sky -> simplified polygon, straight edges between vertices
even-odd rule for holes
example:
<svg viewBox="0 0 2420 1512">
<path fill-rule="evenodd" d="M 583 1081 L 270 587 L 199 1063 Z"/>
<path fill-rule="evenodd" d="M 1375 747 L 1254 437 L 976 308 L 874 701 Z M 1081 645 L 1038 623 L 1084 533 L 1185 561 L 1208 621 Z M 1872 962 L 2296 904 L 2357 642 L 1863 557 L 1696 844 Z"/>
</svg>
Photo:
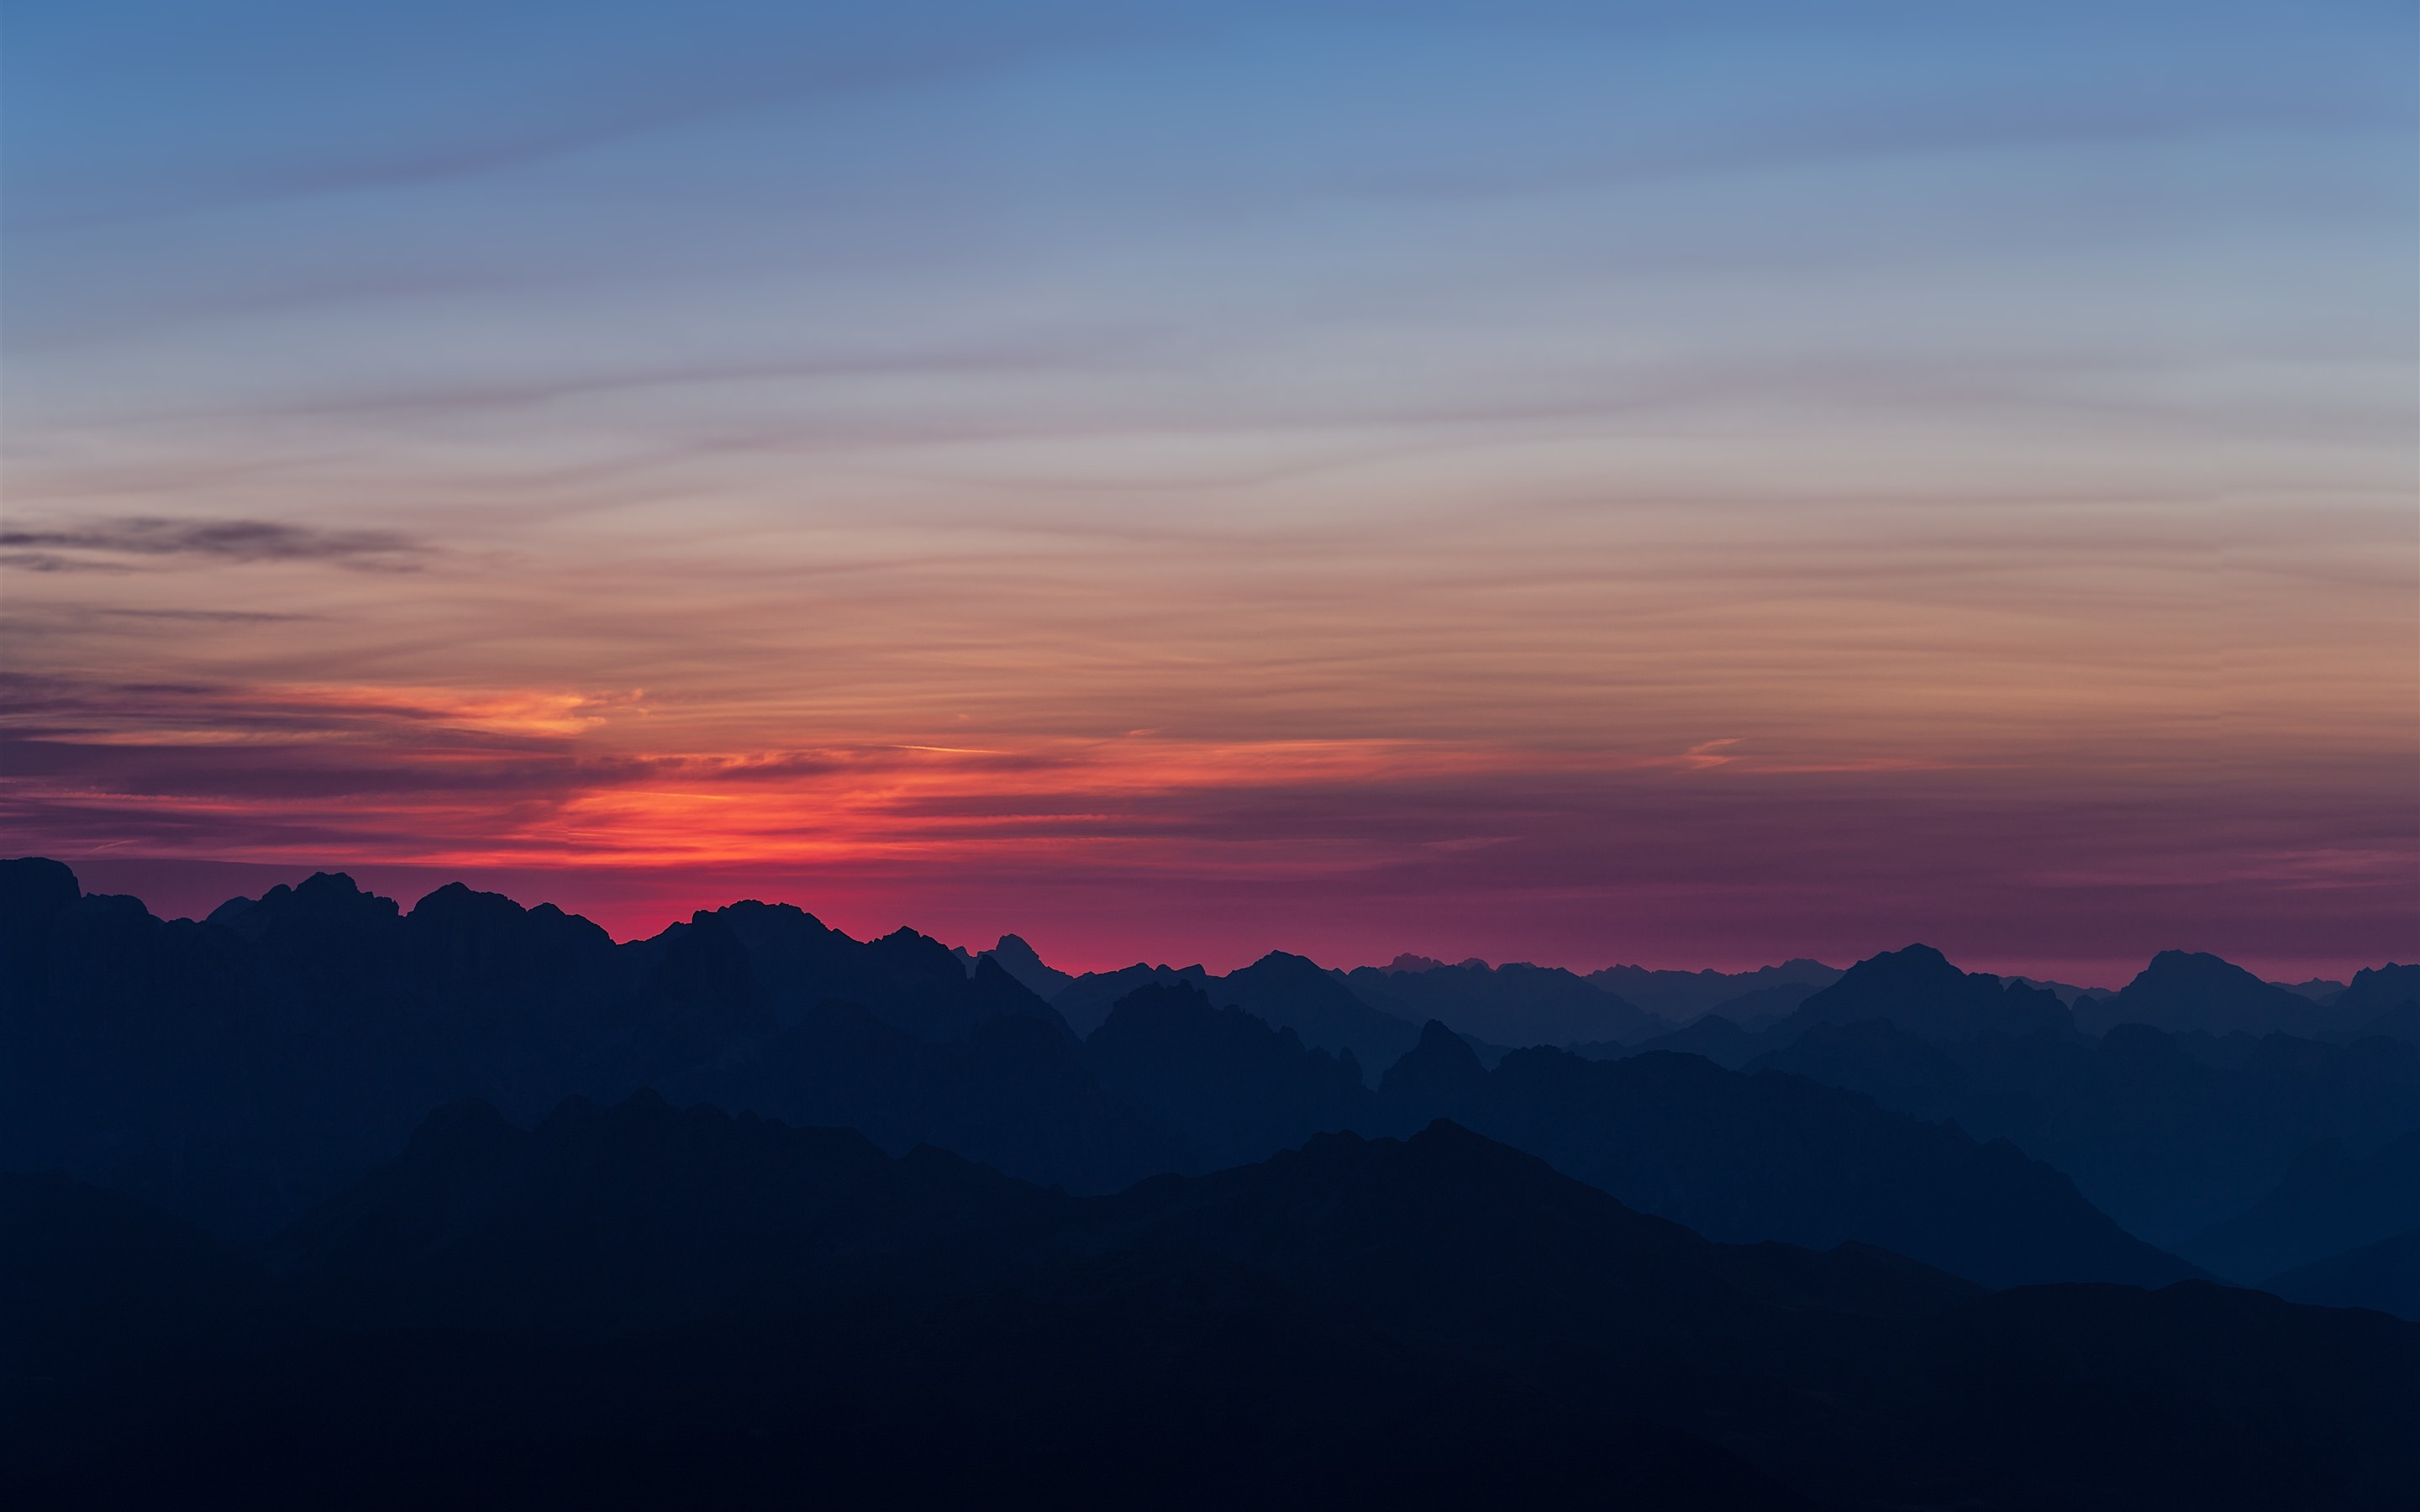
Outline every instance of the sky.
<svg viewBox="0 0 2420 1512">
<path fill-rule="evenodd" d="M 7 841 L 175 915 L 328 868 L 410 901 L 454 877 L 590 914 L 625 938 L 742 895 L 793 902 L 860 935 L 905 924 L 974 946 L 1014 930 L 1071 970 L 1147 959 L 1233 967 L 1278 947 L 1346 966 L 1396 954 L 1737 968 L 1804 954 L 1840 963 L 1922 938 L 1970 967 L 2120 983 L 2157 949 L 2206 949 L 2288 980 L 2420 954 L 2420 17 L 2401 5 L 805 5 L 30 3 L 0 28 L 0 824 Z"/>
</svg>

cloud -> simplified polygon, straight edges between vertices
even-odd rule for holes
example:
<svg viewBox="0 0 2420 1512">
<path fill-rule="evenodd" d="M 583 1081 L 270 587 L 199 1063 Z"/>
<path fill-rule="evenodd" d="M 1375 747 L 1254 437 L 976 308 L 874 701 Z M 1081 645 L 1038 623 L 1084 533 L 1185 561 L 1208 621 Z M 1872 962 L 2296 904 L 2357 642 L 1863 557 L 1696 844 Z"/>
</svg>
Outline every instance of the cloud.
<svg viewBox="0 0 2420 1512">
<path fill-rule="evenodd" d="M 87 572 L 121 572 L 131 570 L 123 564 L 61 556 L 53 552 L 12 551 L 0 553 L 0 564 L 22 570 L 47 573 Z M 11 536 L 18 532 L 6 532 Z"/>
<path fill-rule="evenodd" d="M 158 178 L 125 173 L 77 186 L 76 196 L 18 218 L 21 231 L 62 230 L 248 208 L 323 195 L 406 190 L 495 175 L 778 106 L 911 90 L 994 74 L 1072 50 L 1186 32 L 1178 18 L 1138 16 L 1127 7 L 1075 1 L 1028 8 L 942 8 L 946 20 L 871 7 L 860 13 L 708 6 L 687 25 L 667 29 L 643 10 L 625 21 L 611 8 L 532 6 L 483 28 L 481 48 L 447 51 L 432 66 L 417 45 L 365 50 L 380 66 L 349 76 L 353 98 L 315 133 L 280 132 L 268 147 L 229 131 L 250 156 Z M 288 106 L 298 96 L 289 37 L 262 37 L 220 17 L 195 45 L 215 52 L 219 66 L 203 69 L 192 103 L 241 123 L 255 97 Z M 74 94 L 77 110 L 104 112 L 126 96 L 91 88 Z M 584 39 L 579 66 L 567 66 L 559 52 L 565 26 L 577 24 Z M 535 67 L 551 68 L 551 87 L 534 98 L 522 82 Z M 362 54 L 341 49 L 319 54 L 321 66 L 344 67 Z M 433 93 L 447 97 L 451 107 L 433 122 L 424 105 Z M 358 42 L 376 33 L 349 27 Z"/>
<path fill-rule="evenodd" d="M 285 623 L 317 620 L 325 616 L 285 612 L 166 609 L 104 608 L 94 611 L 103 615 L 126 618 L 230 625 Z"/>
<path fill-rule="evenodd" d="M 106 570 L 109 564 L 56 555 L 62 550 L 150 557 L 190 556 L 237 562 L 318 562 L 366 571 L 412 571 L 436 548 L 400 532 L 377 530 L 329 530 L 247 518 L 174 519 L 151 517 L 127 517 L 70 528 L 0 530 L 0 547 L 22 548 L 0 561 L 39 571 Z"/>
</svg>

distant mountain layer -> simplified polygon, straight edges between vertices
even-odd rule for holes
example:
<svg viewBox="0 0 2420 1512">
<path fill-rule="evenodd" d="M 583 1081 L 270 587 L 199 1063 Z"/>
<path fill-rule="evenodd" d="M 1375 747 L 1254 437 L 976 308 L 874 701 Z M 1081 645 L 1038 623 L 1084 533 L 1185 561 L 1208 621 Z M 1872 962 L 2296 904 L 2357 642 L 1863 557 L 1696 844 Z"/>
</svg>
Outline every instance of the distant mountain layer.
<svg viewBox="0 0 2420 1512">
<path fill-rule="evenodd" d="M 1960 968 L 1921 945 L 1835 970 L 1802 962 L 1743 979 L 1637 972 L 1645 998 L 1551 968 L 1410 961 L 1347 974 L 1279 951 L 1226 976 L 1158 967 L 1068 978 L 1015 937 L 970 953 L 906 930 L 861 942 L 790 906 L 742 902 L 618 946 L 584 919 L 453 886 L 405 910 L 331 873 L 173 922 L 39 861 L 0 862 L 1 1504 L 15 1505 L 628 1505 L 1040 1501 L 1067 1505 L 2406 1506 L 2420 1477 L 2420 1328 L 2208 1284 L 2146 1234 L 2285 1295 L 2409 1313 L 2420 1048 L 2393 1030 L 2420 1011 L 2395 965 L 2313 1000 L 2203 956 L 2163 955 L 2127 988 L 2134 1019 L 2095 1035 L 2059 995 Z M 2251 1032 L 2288 1011 L 2307 1033 Z"/>
<path fill-rule="evenodd" d="M 1631 1205 L 1730 1242 L 1777 1239 L 1823 1248 L 1853 1240 L 1893 1249 L 1993 1287 L 2083 1278 L 2157 1286 L 2198 1273 L 2190 1265 L 2131 1237 L 2079 1195 L 2067 1178 L 2004 1143 L 1979 1145 L 1953 1127 L 1920 1123 L 1857 1097 L 1793 1076 L 1731 1073 L 1692 1056 L 1649 1055 L 1606 1063 L 1542 1048 L 1512 1053 L 1491 1073 L 1438 1024 L 1419 1047 L 1388 1071 L 1380 1102 L 1397 1128 L 1442 1116 L 1535 1154 Z"/>
<path fill-rule="evenodd" d="M 2315 980 L 2295 987 L 2263 981 L 2252 973 L 2208 953 L 2164 950 L 2118 995 L 2076 1004 L 2079 1026 L 2097 1034 L 2121 1024 L 2142 1024 L 2174 1032 L 2287 1034 L 2306 1038 L 2355 1038 L 2367 1031 L 2375 1019 L 2420 996 L 2420 966 L 2390 965 L 2360 971 L 2351 984 L 2334 991 L 2335 984 Z"/>
<path fill-rule="evenodd" d="M 1651 969 L 1634 965 L 1615 965 L 1590 974 L 1587 980 L 1643 1010 L 1682 1024 L 1748 995 L 1783 987 L 1804 987 L 1808 993 L 1831 984 L 1842 975 L 1841 969 L 1808 959 L 1795 958 L 1777 965 L 1739 973 Z"/>
<path fill-rule="evenodd" d="M 1636 1051 L 1667 1050 L 1703 1055 L 1734 1067 L 1787 1047 L 1820 1027 L 1888 1021 L 1910 1034 L 1934 1043 L 1983 1036 L 2075 1035 L 2076 1023 L 2068 1006 L 2048 991 L 1988 974 L 1963 972 L 1929 946 L 1916 945 L 1862 961 L 1825 986 L 1806 994 L 1785 1013 L 1756 1012 L 1754 1026 L 1731 1016 L 1744 1008 L 1764 1006 L 1758 1000 L 1744 1000 L 1674 1032 L 1637 1041 Z"/>
<path fill-rule="evenodd" d="M 2248 1283 L 2294 1269 L 2420 1226 L 2420 1128 L 2414 1128 L 2365 1156 L 2350 1155 L 2340 1139 L 2325 1140 L 2298 1158 L 2276 1187 L 2248 1211 L 2210 1229 L 2185 1246 L 2187 1252 L 2216 1273 Z"/>
<path fill-rule="evenodd" d="M 1344 978 L 1351 990 L 1365 1001 L 1416 1025 L 1434 1019 L 1466 1034 L 1506 1046 L 1558 1045 L 1606 1040 L 1631 1042 L 1668 1031 L 1674 1025 L 1568 971 L 1516 963 L 1495 967 L 1475 962 L 1414 970 L 1356 969 Z"/>
<path fill-rule="evenodd" d="M 1828 1085 L 1784 1096 L 1722 1072 L 1590 1071 L 1586 1061 L 1640 1049 L 1609 1043 L 1522 1057 L 1463 1030 L 1489 1092 L 1384 1074 L 1412 1055 L 1423 1030 L 1361 995 L 1388 991 L 1555 1033 L 1624 1011 L 1613 996 L 1568 973 L 1477 964 L 1345 975 L 1280 951 L 1226 977 L 1155 966 L 1067 980 L 1056 1001 L 1114 991 L 1075 1025 L 1008 969 L 1048 970 L 1012 944 L 970 957 L 908 930 L 860 942 L 787 905 L 737 903 L 626 946 L 571 916 L 452 886 L 405 912 L 332 874 L 226 906 L 218 923 L 160 922 L 132 900 L 83 897 L 63 866 L 0 862 L 0 1166 L 62 1171 L 137 1195 L 237 1237 L 265 1234 L 391 1155 L 428 1108 L 471 1095 L 528 1119 L 570 1093 L 613 1102 L 640 1088 L 799 1123 L 854 1127 L 894 1154 L 930 1143 L 1028 1180 L 1103 1194 L 1158 1172 L 1196 1173 L 1264 1157 L 1326 1130 L 1404 1134 L 1442 1114 L 1466 1119 L 1637 1205 L 1730 1240 L 1881 1242 L 1980 1280 L 2145 1279 L 2187 1273 L 2173 1257 L 2115 1243 L 2075 1193 L 2042 1181 L 2044 1163 L 2130 1232 L 2178 1246 L 2251 1208 L 2319 1140 L 2367 1149 L 2420 1124 L 2420 1048 L 2391 1041 L 2212 1040 L 2133 1027 L 2089 1039 L 2053 995 L 1962 970 L 1922 946 L 1873 958 L 1817 987 L 1784 979 L 1749 991 L 1805 995 L 1779 1021 L 1748 1030 L 1715 1013 L 1645 1044 Z M 2333 1230 L 2294 1241 L 2306 1257 L 2339 1247 Z M 1992 1153 L 2000 1135 L 2032 1161 Z"/>
<path fill-rule="evenodd" d="M 1810 995 L 1770 1032 L 1778 1039 L 1791 1039 L 1816 1025 L 1839 1025 L 1886 1019 L 1927 1040 L 1964 1039 L 1985 1034 L 2027 1035 L 2072 1033 L 2076 1026 L 2072 1013 L 2053 994 L 1983 973 L 1963 973 L 1932 948 L 1917 945 L 1859 962 L 1832 984 Z"/>
<path fill-rule="evenodd" d="M 2388 964 L 2382 967 L 2362 969 L 2344 992 L 2325 1001 L 2342 1024 L 2359 1025 L 2420 997 L 2420 964 Z"/>
<path fill-rule="evenodd" d="M 2367 1308 L 2420 1323 L 2420 1228 L 2413 1228 L 2291 1270 L 2264 1281 L 2262 1288 L 2292 1301 L 2322 1306 Z"/>
<path fill-rule="evenodd" d="M 1088 1198 L 1021 1183 L 929 1149 L 896 1159 L 847 1132 L 799 1129 L 642 1097 L 607 1109 L 574 1102 L 527 1131 L 473 1104 L 433 1117 L 396 1161 L 262 1247 L 231 1249 L 139 1209 L 54 1181 L 0 1178 L 1 1319 L 0 1493 L 12 1504 L 758 1504 L 799 1495 L 1094 1505 L 1554 1506 L 2392 1507 L 2420 1477 L 2420 1326 L 2192 1282 L 2164 1290 L 2067 1286 L 1993 1294 L 1883 1251 L 1713 1244 L 1448 1122 L 1404 1141 L 1330 1134 L 1263 1163 Z"/>
<path fill-rule="evenodd" d="M 1144 983 L 1187 981 L 1223 1007 L 1237 1007 L 1295 1032 L 1311 1047 L 1351 1053 L 1371 1078 L 1417 1042 L 1421 1024 L 1432 1018 L 1445 1022 L 1492 1058 L 1509 1047 L 1606 1040 L 1625 1044 L 1671 1030 L 1672 1022 L 1646 1012 L 1569 971 L 1517 963 L 1497 967 L 1477 961 L 1450 965 L 1424 961 L 1391 967 L 1329 971 L 1300 956 L 1274 951 L 1251 965 L 1220 978 L 1200 968 L 1142 964 L 1070 979 L 1050 1001 L 1078 1034 L 1090 1034 L 1117 1001 Z"/>
<path fill-rule="evenodd" d="M 1073 982 L 1075 977 L 1046 964 L 1031 945 L 1018 935 L 1012 933 L 1001 936 L 993 949 L 987 952 L 1013 977 L 1037 995 L 1047 999 L 1052 998 Z"/>
<path fill-rule="evenodd" d="M 2074 1178 L 2085 1195 L 2134 1233 L 2187 1253 L 2197 1235 L 2243 1212 L 2282 1180 L 2294 1159 L 2324 1139 L 2371 1149 L 2420 1126 L 2420 1039 L 2371 1034 L 2319 1039 L 2165 1031 L 2130 1021 L 2097 1038 L 2082 1032 L 2050 994 L 1959 970 L 1934 951 L 1913 947 L 1863 962 L 1779 1023 L 1750 1031 L 1717 1014 L 1633 1046 L 1582 1046 L 1590 1056 L 1615 1057 L 1667 1051 L 1701 1056 L 1728 1068 L 1787 1072 L 1869 1095 L 1885 1106 L 1926 1120 L 1949 1120 L 1981 1138 L 2002 1137 Z M 2310 1237 L 2306 1255 L 2340 1247 L 2334 1230 Z M 2248 1281 L 2267 1273 L 2256 1265 L 2225 1272 Z"/>
<path fill-rule="evenodd" d="M 2115 997 L 2078 1004 L 2078 1025 L 2090 1032 L 2102 1032 L 2120 1024 L 2142 1024 L 2174 1032 L 2265 1033 L 2281 1029 L 2312 1033 L 2330 1021 L 2318 1005 L 2288 989 L 2263 981 L 2252 973 L 2209 953 L 2164 950 Z"/>
</svg>

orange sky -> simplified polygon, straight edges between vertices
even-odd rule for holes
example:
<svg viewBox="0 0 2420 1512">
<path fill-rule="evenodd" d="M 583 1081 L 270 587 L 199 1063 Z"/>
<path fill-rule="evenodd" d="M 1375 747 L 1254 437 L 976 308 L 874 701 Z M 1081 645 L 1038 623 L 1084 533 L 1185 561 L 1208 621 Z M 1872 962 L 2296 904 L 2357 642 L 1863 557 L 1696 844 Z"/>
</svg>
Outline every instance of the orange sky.
<svg viewBox="0 0 2420 1512">
<path fill-rule="evenodd" d="M 548 28 L 501 16 L 486 48 L 422 54 L 319 30 L 251 39 L 235 20 L 131 52 L 65 17 L 10 49 L 0 795 L 9 841 L 184 912 L 315 867 L 345 867 L 404 894 L 460 873 L 644 933 L 697 904 L 779 894 L 861 932 L 908 922 L 963 942 L 1016 930 L 1071 966 L 1164 957 L 1232 965 L 1278 944 L 1344 963 L 1396 953 L 1690 965 L 1855 956 L 1923 937 L 1972 964 L 2110 978 L 2175 945 L 2298 975 L 2420 955 L 2420 306 L 2409 272 L 2420 252 L 2407 43 L 2299 12 L 2096 23 L 1925 13 L 1806 33 L 1786 8 L 1728 25 L 1472 17 L 1375 29 L 1240 10 L 1176 39 L 963 19 L 967 48 L 926 58 L 924 33 L 757 18 L 652 36 L 602 23 L 579 70 L 554 72 Z"/>
</svg>

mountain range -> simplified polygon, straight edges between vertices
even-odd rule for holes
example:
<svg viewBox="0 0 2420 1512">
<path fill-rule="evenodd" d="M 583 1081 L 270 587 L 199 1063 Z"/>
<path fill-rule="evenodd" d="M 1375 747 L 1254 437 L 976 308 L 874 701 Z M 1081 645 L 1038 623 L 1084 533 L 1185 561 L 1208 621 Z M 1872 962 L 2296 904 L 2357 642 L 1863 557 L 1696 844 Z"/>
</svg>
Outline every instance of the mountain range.
<svg viewBox="0 0 2420 1512">
<path fill-rule="evenodd" d="M 738 902 L 625 944 L 581 918 L 452 885 L 404 909 L 330 872 L 182 921 L 82 889 L 65 865 L 0 861 L 0 1226 L 22 1238 L 0 1255 L 0 1429 L 24 1501 L 159 1502 L 176 1486 L 227 1486 L 229 1504 L 421 1504 L 470 1475 L 505 1504 L 774 1498 L 806 1473 L 851 1499 L 1065 1487 L 1074 1498 L 1462 1504 L 1483 1499 L 1701 1505 L 2389 1505 L 2415 1483 L 2411 1457 L 2374 1431 L 2420 1390 L 2414 1243 L 2420 1061 L 2406 965 L 2287 989 L 2206 955 L 2164 951 L 2121 991 L 2091 994 L 1964 970 L 1920 944 L 1837 969 L 1806 961 L 1734 975 L 1399 960 L 1345 971 L 1277 950 L 1246 967 L 1059 972 L 1016 935 L 976 952 L 907 930 L 861 942 L 789 905 Z M 1173 1493 L 1152 1467 L 1215 1462 Z"/>
<path fill-rule="evenodd" d="M 1596 1504 L 1608 1497 L 1672 1506 L 2386 1505 L 2420 1473 L 2420 1446 L 2400 1429 L 2420 1408 L 2420 1326 L 2213 1287 L 2058 1286 L 1995 1292 L 1872 1248 L 1715 1244 L 1445 1120 L 1403 1140 L 1328 1134 L 1264 1162 L 1087 1198 L 1017 1181 L 927 1147 L 896 1158 L 850 1132 L 812 1130 L 640 1096 L 607 1108 L 574 1100 L 528 1130 L 474 1103 L 440 1109 L 393 1161 L 264 1244 L 228 1247 L 156 1212 L 49 1178 L 0 1181 L 0 1218 L 38 1242 L 11 1252 L 9 1284 L 52 1299 L 40 1329 L 8 1336 L 12 1420 L 0 1477 L 13 1503 L 178 1501 L 215 1487 L 231 1505 L 642 1503 L 664 1496 L 755 1505 L 811 1483 L 830 1494 L 1326 1505 Z"/>
<path fill-rule="evenodd" d="M 1556 1049 L 1483 1053 L 1433 1019 L 1371 1088 L 1348 1039 L 1382 1017 L 1336 975 L 1280 952 L 1222 979 L 1144 972 L 1084 1039 L 986 953 L 968 966 L 939 943 L 906 931 L 859 943 L 794 908 L 739 903 L 623 947 L 570 918 L 457 888 L 436 892 L 410 914 L 324 874 L 203 926 L 155 920 L 127 900 L 75 900 L 55 887 L 14 925 L 6 1028 L 17 1053 L 7 1166 L 64 1172 L 136 1193 L 232 1237 L 257 1237 L 372 1166 L 429 1106 L 469 1095 L 530 1119 L 568 1094 L 613 1102 L 640 1089 L 802 1124 L 853 1128 L 895 1154 L 930 1143 L 1030 1180 L 1103 1194 L 1165 1171 L 1193 1174 L 1265 1158 L 1327 1130 L 1402 1134 L 1448 1116 L 1538 1154 L 1633 1205 L 1734 1241 L 1877 1243 L 1991 1285 L 2061 1280 L 2168 1282 L 2198 1272 L 2121 1233 L 2060 1175 L 2014 1150 L 1884 1109 L 1850 1091 L 1665 1055 L 1606 1064 Z"/>
<path fill-rule="evenodd" d="M 1959 970 L 1933 950 L 1914 947 L 1862 962 L 1784 1020 L 1753 1034 L 1713 1015 L 1672 1034 L 1606 1053 L 1687 1052 L 1748 1072 L 1780 1072 L 1865 1094 L 1882 1105 L 1927 1121 L 1949 1120 L 1978 1137 L 2001 1138 L 2073 1177 L 2082 1192 L 2133 1232 L 2175 1250 L 2258 1202 L 2305 1152 L 2330 1139 L 2365 1152 L 2420 1124 L 2420 1042 L 2386 1033 L 2320 1038 L 2164 1029 L 2130 1020 L 2092 1035 L 2051 994 Z M 2152 1009 L 2188 1002 L 2195 983 L 2231 980 L 2208 968 L 2209 958 L 2164 951 L 2122 994 Z M 2398 966 L 2364 978 L 2392 982 Z M 2229 1276 L 2254 1282 L 2270 1273 L 2257 1270 Z"/>
</svg>

